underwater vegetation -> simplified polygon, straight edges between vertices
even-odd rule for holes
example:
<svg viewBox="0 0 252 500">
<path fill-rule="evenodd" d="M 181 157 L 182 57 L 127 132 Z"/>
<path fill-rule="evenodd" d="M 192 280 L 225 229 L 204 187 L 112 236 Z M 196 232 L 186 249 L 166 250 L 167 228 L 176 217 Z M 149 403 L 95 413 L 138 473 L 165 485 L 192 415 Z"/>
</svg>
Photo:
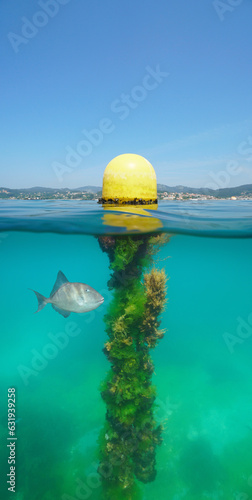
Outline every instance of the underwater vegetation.
<svg viewBox="0 0 252 500">
<path fill-rule="evenodd" d="M 95 319 L 86 315 L 73 317 L 83 331 L 42 370 L 25 386 L 16 370 L 16 364 L 25 362 L 24 349 L 30 361 L 33 346 L 41 352 L 44 344 L 48 344 L 47 332 L 63 333 L 67 320 L 49 308 L 34 317 L 26 302 L 31 292 L 22 293 L 23 283 L 17 290 L 20 296 L 15 316 L 11 300 L 13 278 L 8 283 L 6 299 L 2 290 L 2 346 L 15 344 L 10 380 L 18 389 L 17 438 L 17 500 L 101 500 L 105 496 L 119 500 L 131 498 L 145 500 L 252 500 L 252 478 L 251 455 L 252 444 L 251 351 L 251 337 L 235 347 L 235 352 L 231 355 L 222 339 L 224 328 L 235 334 L 235 321 L 238 314 L 246 319 L 251 309 L 251 241 L 233 241 L 175 236 L 164 249 L 158 243 L 158 238 L 141 243 L 143 236 L 129 239 L 130 246 L 110 236 L 103 243 L 111 253 L 110 263 L 115 265 L 115 245 L 121 244 L 115 267 L 108 270 L 108 253 L 103 253 L 94 237 L 74 236 L 71 244 L 66 237 L 47 234 L 35 236 L 17 233 L 8 236 L 9 247 L 1 246 L 3 266 L 2 271 L 5 283 L 20 270 L 20 277 L 27 273 L 27 287 L 31 282 L 36 264 L 31 255 L 48 265 L 51 275 L 57 269 L 60 252 L 64 247 L 62 266 L 69 276 L 77 274 L 82 256 L 85 267 L 90 253 L 95 264 L 94 283 L 97 290 L 104 290 L 104 281 L 109 281 L 113 302 L 105 301 L 106 323 L 103 324 L 103 307 L 95 310 Z M 141 396 L 140 369 L 134 371 L 140 389 L 138 400 L 138 419 L 145 411 L 146 419 L 142 416 L 143 424 L 122 424 L 118 417 L 113 419 L 113 426 L 107 419 L 103 430 L 105 407 L 112 421 L 115 407 L 121 413 L 126 406 L 126 402 L 106 404 L 97 390 L 109 369 L 108 377 L 101 387 L 106 391 L 112 378 L 112 363 L 115 369 L 126 365 L 126 358 L 108 360 L 109 349 L 105 357 L 101 350 L 104 344 L 113 342 L 115 334 L 111 327 L 119 328 L 127 327 L 125 348 L 120 349 L 121 353 L 129 352 L 127 342 L 132 337 L 134 349 L 132 359 L 139 359 L 135 352 L 136 339 L 145 333 L 141 329 L 149 314 L 142 315 L 147 307 L 145 279 L 153 265 L 159 268 L 166 266 L 166 274 L 170 276 L 167 311 L 162 315 L 162 325 L 157 326 L 158 316 L 150 323 L 148 335 L 150 344 L 153 333 L 150 329 L 170 328 L 154 351 L 146 345 L 147 359 L 153 367 L 150 355 L 155 359 L 155 370 L 149 380 L 155 397 L 154 382 L 157 387 L 157 397 L 148 411 L 140 405 L 151 401 Z M 142 482 L 135 473 L 143 472 L 145 452 L 140 447 L 151 443 L 144 436 L 151 436 L 149 429 L 144 427 L 153 416 L 154 429 L 162 425 L 162 445 L 155 444 L 153 457 L 157 474 L 154 481 Z M 6 445 L 6 409 L 3 403 L 0 430 L 2 483 L 0 487 L 0 499 L 6 499 L 7 450 Z M 127 394 L 126 381 L 129 380 L 129 392 L 136 394 L 133 373 L 123 377 L 119 370 L 119 377 L 112 382 L 123 384 L 123 391 Z M 124 463 L 133 485 L 125 488 L 115 473 L 123 475 Z M 125 454 L 132 453 L 125 463 L 116 423 L 121 425 Z M 1 368 L 1 382 L 3 390 L 7 381 L 2 374 L 11 360 L 3 357 Z M 19 261 L 13 266 L 11 247 L 20 249 Z M 108 461 L 107 445 L 115 447 L 114 464 Z M 234 312 L 234 329 L 228 328 L 229 308 Z M 53 263 L 49 260 L 44 248 L 51 248 L 55 255 Z M 42 271 L 45 277 L 41 291 L 47 288 L 47 275 Z M 129 305 L 136 306 L 130 316 Z M 128 264 L 124 266 L 122 249 Z M 156 260 L 154 253 L 161 248 Z M 169 254 L 172 258 L 161 262 Z M 120 390 L 113 394 L 120 398 Z M 100 461 L 100 475 L 96 472 Z M 219 303 L 220 312 L 215 310 Z M 137 413 L 130 416 L 134 420 Z"/>
<path fill-rule="evenodd" d="M 166 285 L 167 279 L 164 269 L 160 270 L 154 267 L 143 274 L 144 269 L 152 263 L 152 259 L 162 245 L 170 240 L 169 235 L 160 235 L 152 236 L 145 235 L 137 236 L 111 236 L 99 237 L 99 245 L 109 256 L 112 275 L 107 286 L 114 291 L 114 296 L 105 318 L 106 330 L 108 338 L 103 350 L 111 365 L 111 369 L 101 387 L 101 394 L 107 408 L 105 427 L 100 438 L 100 460 L 99 471 L 102 477 L 104 496 L 111 500 L 121 498 L 138 498 L 135 479 L 145 483 L 155 480 L 156 474 L 156 447 L 162 443 L 162 426 L 156 423 L 154 415 L 156 392 L 151 380 L 154 368 L 150 353 L 150 349 L 155 347 L 164 335 L 164 330 L 159 330 L 160 322 L 159 315 L 163 311 L 166 301 Z"/>
</svg>

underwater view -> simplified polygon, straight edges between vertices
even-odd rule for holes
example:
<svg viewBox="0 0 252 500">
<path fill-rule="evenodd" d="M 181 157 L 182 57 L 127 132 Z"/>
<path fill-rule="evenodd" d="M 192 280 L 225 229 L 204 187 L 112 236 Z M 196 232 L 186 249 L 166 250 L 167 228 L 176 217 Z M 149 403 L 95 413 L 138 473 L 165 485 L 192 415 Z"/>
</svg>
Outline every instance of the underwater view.
<svg viewBox="0 0 252 500">
<path fill-rule="evenodd" d="M 15 500 L 154 500 L 252 500 L 252 495 L 252 260 L 252 201 L 187 202 L 160 203 L 157 212 L 136 207 L 105 209 L 94 202 L 21 202 L 1 201 L 0 231 L 1 275 L 1 404 L 0 427 L 1 453 L 1 500 L 12 498 L 11 481 L 16 478 Z M 9 468 L 15 451 L 15 470 Z M 11 426 L 7 421 L 7 407 L 11 412 Z M 7 473 L 10 481 L 6 488 Z"/>
</svg>

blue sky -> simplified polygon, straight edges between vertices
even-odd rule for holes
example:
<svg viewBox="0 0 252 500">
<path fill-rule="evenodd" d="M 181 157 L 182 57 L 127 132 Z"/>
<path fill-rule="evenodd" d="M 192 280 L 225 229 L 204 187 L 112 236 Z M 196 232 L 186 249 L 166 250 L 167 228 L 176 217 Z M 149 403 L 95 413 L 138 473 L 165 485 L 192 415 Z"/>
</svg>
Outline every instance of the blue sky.
<svg viewBox="0 0 252 500">
<path fill-rule="evenodd" d="M 75 187 L 89 185 L 101 185 L 104 168 L 111 159 L 122 153 L 135 153 L 145 156 L 155 168 L 158 182 L 173 185 L 224 187 L 252 183 L 252 95 L 251 88 L 252 0 L 207 0 L 170 2 L 166 0 L 126 1 L 98 0 L 11 0 L 0 0 L 1 70 L 0 80 L 1 152 L 0 186 L 15 187 L 45 186 L 52 187 Z"/>
</svg>

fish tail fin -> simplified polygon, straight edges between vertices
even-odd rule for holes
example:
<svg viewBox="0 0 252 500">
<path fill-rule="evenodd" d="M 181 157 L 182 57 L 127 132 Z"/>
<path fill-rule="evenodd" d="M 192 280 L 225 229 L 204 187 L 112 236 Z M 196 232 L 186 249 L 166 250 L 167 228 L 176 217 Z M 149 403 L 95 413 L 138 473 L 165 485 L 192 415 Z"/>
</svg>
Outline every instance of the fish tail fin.
<svg viewBox="0 0 252 500">
<path fill-rule="evenodd" d="M 38 292 L 32 289 L 29 290 L 32 290 L 34 292 L 37 298 L 38 302 L 38 309 L 34 312 L 36 313 L 43 309 L 48 302 L 48 299 Z"/>
</svg>

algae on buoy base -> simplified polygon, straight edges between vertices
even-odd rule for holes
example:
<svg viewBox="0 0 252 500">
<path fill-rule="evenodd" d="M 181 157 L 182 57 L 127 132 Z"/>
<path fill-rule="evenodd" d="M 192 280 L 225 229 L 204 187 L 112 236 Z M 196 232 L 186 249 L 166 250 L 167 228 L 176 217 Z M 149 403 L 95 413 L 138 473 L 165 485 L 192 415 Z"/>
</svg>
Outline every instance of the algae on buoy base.
<svg viewBox="0 0 252 500">
<path fill-rule="evenodd" d="M 157 423 L 154 415 L 156 392 L 151 380 L 154 368 L 150 353 L 164 335 L 164 330 L 159 330 L 160 322 L 159 316 L 166 302 L 166 276 L 164 271 L 154 268 L 148 273 L 142 274 L 145 267 L 151 263 L 153 256 L 162 244 L 170 240 L 168 235 L 128 235 L 126 236 L 107 236 L 98 238 L 101 249 L 108 254 L 112 275 L 108 283 L 109 289 L 114 290 L 114 297 L 105 316 L 106 330 L 108 337 L 104 347 L 104 352 L 111 364 L 111 368 L 101 387 L 101 394 L 107 409 L 105 426 L 100 437 L 100 465 L 98 470 L 102 477 L 104 496 L 106 500 L 126 499 L 131 500 L 138 498 L 136 479 L 144 483 L 156 480 L 156 447 L 162 443 L 162 426 Z"/>
</svg>

